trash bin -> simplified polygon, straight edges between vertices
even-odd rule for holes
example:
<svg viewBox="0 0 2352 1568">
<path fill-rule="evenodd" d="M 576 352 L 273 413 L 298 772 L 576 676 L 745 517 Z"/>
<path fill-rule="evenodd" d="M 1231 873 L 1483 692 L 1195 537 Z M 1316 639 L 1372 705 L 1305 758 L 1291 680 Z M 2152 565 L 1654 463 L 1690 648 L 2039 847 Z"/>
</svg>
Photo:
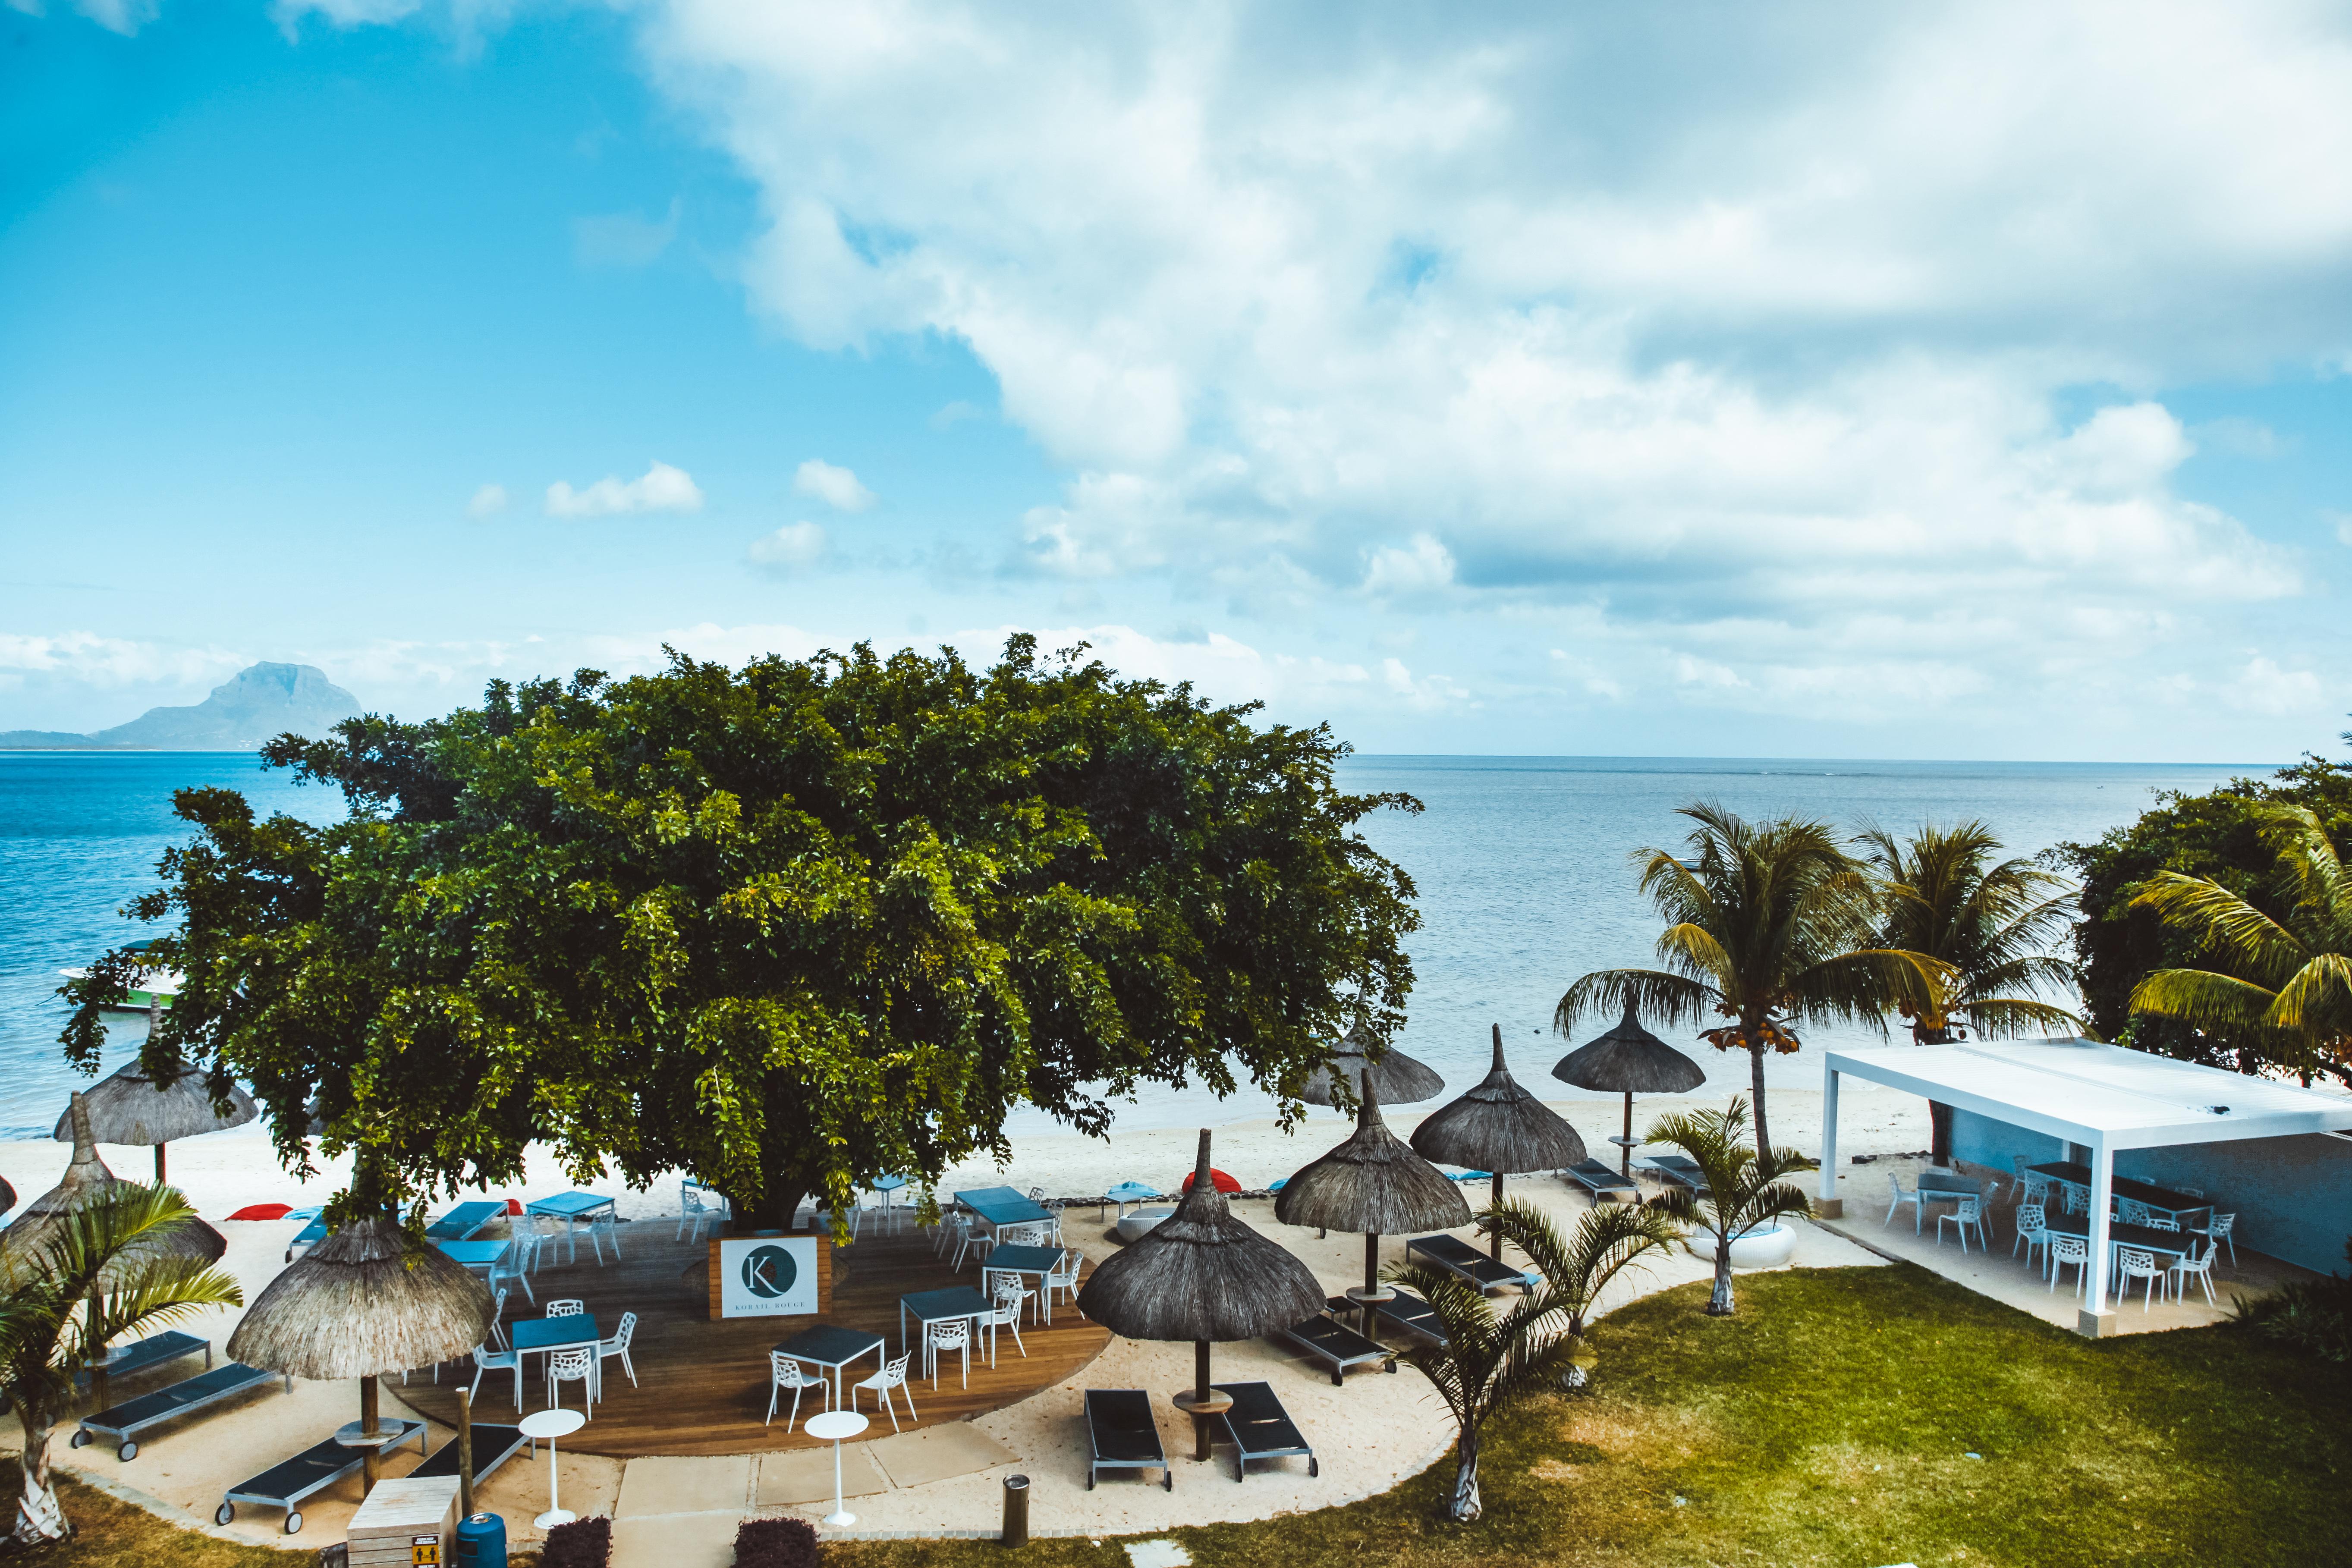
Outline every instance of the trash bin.
<svg viewBox="0 0 2352 1568">
<path fill-rule="evenodd" d="M 491 1513 L 478 1512 L 459 1521 L 455 1533 L 455 1562 L 458 1568 L 508 1568 L 506 1531 L 502 1517 Z"/>
<path fill-rule="evenodd" d="M 1029 1538 L 1029 1479 L 1022 1474 L 1006 1477 L 1003 1482 L 1003 1511 L 1001 1536 L 1002 1544 L 1007 1547 L 1025 1546 Z"/>
</svg>

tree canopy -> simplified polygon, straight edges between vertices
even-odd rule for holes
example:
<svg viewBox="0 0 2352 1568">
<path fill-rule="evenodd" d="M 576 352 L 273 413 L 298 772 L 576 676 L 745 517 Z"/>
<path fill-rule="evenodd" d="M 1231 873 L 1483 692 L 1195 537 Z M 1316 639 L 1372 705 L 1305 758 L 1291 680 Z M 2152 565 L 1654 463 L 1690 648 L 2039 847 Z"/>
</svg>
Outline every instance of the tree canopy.
<svg viewBox="0 0 2352 1568">
<path fill-rule="evenodd" d="M 1916 1043 L 1947 1042 L 1955 1023 L 1964 1023 L 1984 1036 L 2078 1029 L 2081 1020 L 2042 996 L 2066 994 L 2073 981 L 2073 965 L 2047 951 L 2065 924 L 2074 891 L 2063 879 L 2023 858 L 1995 859 L 2002 846 L 1991 828 L 1979 819 L 1950 826 L 1923 825 L 1905 840 L 1872 824 L 1858 836 L 1878 880 L 1883 910 L 1876 946 L 1924 953 L 1949 966 L 1945 984 L 1927 995 L 1925 1006 L 1898 999 L 1897 1009 L 1910 1022 Z"/>
<path fill-rule="evenodd" d="M 491 684 L 481 705 L 418 725 L 369 716 L 319 742 L 282 736 L 266 759 L 344 792 L 350 816 L 327 827 L 255 816 L 235 791 L 182 791 L 175 807 L 198 831 L 133 912 L 182 926 L 140 957 L 188 976 L 149 1055 L 252 1084 L 291 1163 L 315 1116 L 328 1154 L 352 1148 L 390 1196 L 516 1179 L 527 1142 L 546 1139 L 580 1179 L 610 1165 L 635 1184 L 679 1168 L 728 1194 L 740 1214 L 779 1223 L 809 1193 L 836 1201 L 887 1173 L 929 1179 L 979 1149 L 1003 1151 L 1005 1115 L 1025 1102 L 1096 1134 L 1140 1085 L 1265 1086 L 1286 1104 L 1349 1026 L 1391 1035 L 1412 978 L 1402 939 L 1417 926 L 1412 881 L 1353 830 L 1373 810 L 1420 808 L 1408 795 L 1343 794 L 1333 771 L 1349 749 L 1325 730 L 1254 724 L 1255 706 L 1225 707 L 1013 637 L 994 668 L 869 647 L 727 668 L 675 656 L 658 675 Z M 68 1051 L 95 1062 L 100 1006 L 117 998 L 131 961 L 112 954 L 76 988 Z"/>
</svg>

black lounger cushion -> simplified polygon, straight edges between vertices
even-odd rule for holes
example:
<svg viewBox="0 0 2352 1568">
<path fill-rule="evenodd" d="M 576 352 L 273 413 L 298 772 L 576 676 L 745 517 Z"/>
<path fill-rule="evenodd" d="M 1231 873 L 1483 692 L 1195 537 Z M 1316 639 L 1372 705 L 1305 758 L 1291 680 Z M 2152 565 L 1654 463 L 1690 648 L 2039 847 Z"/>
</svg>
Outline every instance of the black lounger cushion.
<svg viewBox="0 0 2352 1568">
<path fill-rule="evenodd" d="M 83 1418 L 83 1425 L 100 1430 L 118 1430 L 140 1426 L 170 1414 L 174 1410 L 248 1384 L 265 1383 L 279 1375 L 234 1362 Z"/>
<path fill-rule="evenodd" d="M 1137 1390 L 1090 1390 L 1087 1392 L 1087 1408 L 1096 1460 L 1108 1464 L 1141 1466 L 1159 1463 L 1165 1458 L 1147 1393 Z"/>
<path fill-rule="evenodd" d="M 477 1481 L 483 1479 L 530 1441 L 518 1426 L 476 1423 L 472 1428 L 472 1445 Z M 413 1478 L 456 1477 L 459 1472 L 459 1445 L 455 1435 L 408 1475 Z"/>
</svg>

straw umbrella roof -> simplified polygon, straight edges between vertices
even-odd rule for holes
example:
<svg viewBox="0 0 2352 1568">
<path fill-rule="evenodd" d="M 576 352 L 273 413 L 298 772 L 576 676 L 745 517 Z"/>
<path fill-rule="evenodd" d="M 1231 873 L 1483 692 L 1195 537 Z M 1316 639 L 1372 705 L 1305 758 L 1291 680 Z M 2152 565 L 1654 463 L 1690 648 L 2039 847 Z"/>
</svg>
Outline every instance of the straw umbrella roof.
<svg viewBox="0 0 2352 1568">
<path fill-rule="evenodd" d="M 184 1072 L 168 1087 L 148 1077 L 134 1060 L 92 1088 L 83 1095 L 98 1142 L 121 1145 L 152 1146 L 235 1127 L 255 1121 L 260 1111 L 246 1089 L 232 1083 L 228 1093 L 233 1109 L 226 1117 L 217 1114 L 201 1072 Z M 72 1138 L 70 1110 L 59 1118 L 52 1135 L 62 1142 Z"/>
<path fill-rule="evenodd" d="M 1493 1065 L 1486 1079 L 1424 1120 L 1411 1136 L 1411 1147 L 1427 1159 L 1501 1173 L 1557 1170 L 1575 1165 L 1588 1156 L 1585 1143 L 1576 1130 L 1515 1080 L 1507 1066 L 1498 1025 L 1494 1026 Z"/>
<path fill-rule="evenodd" d="M 75 1145 L 72 1159 L 58 1184 L 27 1205 L 0 1235 L 0 1249 L 23 1255 L 34 1254 L 63 1217 L 89 1205 L 122 1182 L 98 1156 L 84 1093 L 76 1090 L 67 1117 Z M 200 1219 L 194 1219 L 160 1233 L 128 1254 L 142 1258 L 188 1258 L 209 1263 L 218 1260 L 226 1251 L 225 1237 Z"/>
<path fill-rule="evenodd" d="M 1444 1079 L 1427 1065 L 1392 1047 L 1373 1059 L 1369 1069 L 1382 1101 L 1389 1104 L 1412 1103 L 1433 1097 L 1444 1089 Z M 1328 1106 L 1336 1104 L 1334 1076 L 1344 1077 L 1350 1089 L 1360 1099 L 1366 1070 L 1368 1037 L 1360 1031 L 1351 1031 L 1328 1068 L 1318 1068 L 1300 1091 L 1307 1103 Z"/>
<path fill-rule="evenodd" d="M 1327 1294 L 1310 1269 L 1289 1251 L 1232 1215 L 1226 1198 L 1209 1178 L 1211 1133 L 1201 1131 L 1195 1180 L 1167 1219 L 1096 1268 L 1078 1294 L 1081 1313 L 1124 1337 L 1150 1341 L 1232 1342 L 1248 1340 L 1301 1322 L 1323 1310 Z"/>
<path fill-rule="evenodd" d="M 1655 1037 L 1639 1024 L 1633 1003 L 1628 1001 L 1622 1019 L 1615 1026 L 1562 1058 L 1552 1069 L 1552 1077 L 1574 1086 L 1605 1092 L 1685 1093 L 1702 1086 L 1706 1076 L 1696 1061 Z"/>
<path fill-rule="evenodd" d="M 278 1276 L 259 1296 L 227 1342 L 227 1354 L 237 1362 L 311 1380 L 366 1377 L 454 1359 L 482 1344 L 495 1307 L 484 1283 L 435 1247 L 410 1257 L 400 1227 L 389 1218 L 370 1216 L 340 1228 Z"/>
<path fill-rule="evenodd" d="M 6 1182 L 5 1178 L 0 1178 L 0 1214 L 4 1214 L 15 1207 L 17 1201 L 17 1194 L 12 1185 Z"/>
<path fill-rule="evenodd" d="M 1455 1228 L 1471 1223 L 1471 1212 L 1458 1187 L 1389 1129 L 1381 1115 L 1377 1077 L 1365 1088 L 1356 1130 L 1347 1140 L 1290 1177 L 1276 1200 L 1276 1217 L 1287 1224 L 1381 1235 Z"/>
</svg>

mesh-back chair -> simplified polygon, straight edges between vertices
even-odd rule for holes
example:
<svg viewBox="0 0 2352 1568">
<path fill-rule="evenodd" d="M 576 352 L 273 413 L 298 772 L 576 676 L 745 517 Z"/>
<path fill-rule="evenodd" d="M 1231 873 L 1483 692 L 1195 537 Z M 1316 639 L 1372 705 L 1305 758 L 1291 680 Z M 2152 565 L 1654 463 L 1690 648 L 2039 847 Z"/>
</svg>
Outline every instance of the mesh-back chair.
<svg viewBox="0 0 2352 1568">
<path fill-rule="evenodd" d="M 546 1306 L 543 1315 L 549 1319 L 585 1314 L 584 1300 L 577 1299 L 551 1300 Z"/>
<path fill-rule="evenodd" d="M 510 1242 L 506 1250 L 489 1265 L 488 1282 L 494 1291 L 499 1290 L 502 1284 L 520 1284 L 528 1300 L 535 1301 L 529 1276 L 530 1247 L 527 1237 L 519 1237 Z"/>
<path fill-rule="evenodd" d="M 2046 1250 L 2049 1241 L 2045 1212 L 2041 1203 L 2021 1203 L 2016 1209 L 2015 1238 L 2012 1247 L 2012 1258 L 2016 1256 L 2020 1247 L 2023 1247 L 2029 1268 L 2033 1265 L 2034 1248 L 2041 1247 Z"/>
<path fill-rule="evenodd" d="M 998 1330 L 1010 1328 L 1023 1356 L 1026 1360 L 1025 1343 L 1020 1339 L 1019 1321 L 1022 1310 L 1031 1293 L 1013 1276 L 999 1276 L 995 1282 L 994 1308 L 978 1320 L 980 1325 L 989 1331 L 990 1340 L 989 1357 L 992 1367 L 995 1364 Z"/>
<path fill-rule="evenodd" d="M 2046 1203 L 2047 1191 L 2052 1182 L 2047 1175 L 2033 1172 L 2029 1168 L 2026 1156 L 2013 1156 L 2012 1164 L 2016 1179 L 2016 1191 L 2020 1204 Z"/>
<path fill-rule="evenodd" d="M 604 1263 L 603 1247 L 607 1242 L 612 1246 L 614 1260 L 620 1260 L 621 1251 L 618 1244 L 617 1215 L 612 1208 L 606 1208 L 598 1213 L 588 1226 L 593 1247 L 599 1266 Z"/>
<path fill-rule="evenodd" d="M 781 1390 L 791 1389 L 794 1395 L 787 1424 L 788 1434 L 796 1420 L 799 1402 L 803 1390 L 813 1387 L 819 1390 L 821 1398 L 829 1401 L 830 1385 L 821 1373 L 813 1372 L 803 1363 L 777 1352 L 771 1351 L 772 1378 L 771 1399 L 764 1425 L 772 1425 Z"/>
<path fill-rule="evenodd" d="M 682 1238 L 690 1226 L 693 1232 L 692 1240 L 701 1241 L 704 1226 L 717 1225 L 721 1217 L 705 1201 L 703 1189 L 692 1182 L 680 1182 L 680 1211 L 678 1226 L 674 1233 L 674 1241 Z"/>
<path fill-rule="evenodd" d="M 623 1362 L 625 1370 L 634 1387 L 638 1385 L 630 1358 L 630 1349 L 638 1318 L 634 1310 L 624 1312 L 614 1337 L 598 1342 L 597 1353 L 600 1360 L 617 1358 Z"/>
<path fill-rule="evenodd" d="M 1906 1204 L 1913 1207 L 1915 1214 L 1915 1233 L 1918 1227 L 1921 1210 L 1921 1198 L 1916 1188 L 1906 1192 L 1899 1176 L 1890 1173 L 1891 1202 L 1884 1224 L 1891 1225 L 1897 1211 Z"/>
<path fill-rule="evenodd" d="M 515 1409 L 520 1415 L 521 1377 L 520 1353 L 512 1350 L 491 1351 L 485 1345 L 477 1347 L 472 1353 L 476 1370 L 468 1398 L 478 1397 L 484 1373 L 496 1370 L 508 1370 L 513 1373 L 513 1395 Z"/>
<path fill-rule="evenodd" d="M 2085 1215 L 2088 1210 L 2088 1192 L 2084 1188 L 2069 1184 L 2063 1191 L 2063 1212 L 2068 1215 Z"/>
<path fill-rule="evenodd" d="M 2119 1302 L 2127 1298 L 2129 1285 L 2136 1278 L 2146 1281 L 2143 1308 L 2144 1313 L 2151 1309 L 2154 1295 L 2166 1288 L 2169 1268 L 2159 1264 L 2157 1255 L 2151 1251 L 2130 1247 L 2117 1247 L 2116 1255 Z"/>
<path fill-rule="evenodd" d="M 2211 1214 L 2202 1233 L 2211 1241 L 2227 1248 L 2232 1266 L 2236 1266 L 2233 1239 L 2231 1234 L 2235 1216 L 2234 1213 L 2227 1214 Z"/>
<path fill-rule="evenodd" d="M 560 1407 L 562 1384 L 576 1380 L 583 1384 L 583 1405 L 593 1411 L 594 1377 L 598 1359 L 593 1349 L 584 1347 L 577 1350 L 553 1352 L 547 1357 L 547 1373 L 550 1408 Z"/>
<path fill-rule="evenodd" d="M 929 1322 L 926 1325 L 925 1346 L 926 1358 L 934 1387 L 938 1385 L 938 1363 L 940 1352 L 948 1349 L 957 1349 L 962 1356 L 962 1384 L 968 1388 L 971 1342 L 972 1320 L 961 1318 L 948 1321 Z"/>
<path fill-rule="evenodd" d="M 1941 1245 L 1943 1227 L 1947 1225 L 1957 1226 L 1962 1253 L 1966 1255 L 1968 1248 L 1968 1235 L 1971 1227 L 1975 1229 L 1979 1246 L 1989 1251 L 1982 1218 L 1984 1200 L 1980 1195 L 1972 1194 L 1961 1196 L 1953 1212 L 1938 1214 L 1938 1245 Z"/>
<path fill-rule="evenodd" d="M 2118 1198 L 2116 1202 L 2116 1216 L 2121 1223 L 2134 1225 L 2147 1226 L 2152 1215 L 2145 1204 L 2129 1198 Z"/>
<path fill-rule="evenodd" d="M 877 1373 L 851 1385 L 851 1409 L 856 1408 L 856 1390 L 875 1390 L 886 1412 L 889 1414 L 895 1431 L 899 1429 L 896 1410 L 890 1398 L 890 1391 L 896 1389 L 905 1400 L 910 1419 L 917 1419 L 908 1382 L 908 1370 L 912 1355 L 912 1352 L 906 1352 L 886 1363 Z"/>
<path fill-rule="evenodd" d="M 2168 1285 L 2169 1293 L 2185 1302 L 2188 1280 L 2193 1277 L 2203 1289 L 2210 1304 L 2219 1305 L 2211 1282 L 2211 1271 L 2217 1248 L 2215 1242 L 2209 1240 L 2204 1245 L 2201 1257 L 2193 1259 L 2186 1255 L 2178 1258 L 2171 1265 Z"/>
<path fill-rule="evenodd" d="M 2087 1279 L 2088 1245 L 2086 1238 L 2062 1233 L 2048 1233 L 2050 1289 L 2054 1293 L 2061 1268 L 2070 1265 L 2076 1267 L 2078 1273 L 2075 1289 L 2079 1297 Z"/>
</svg>

